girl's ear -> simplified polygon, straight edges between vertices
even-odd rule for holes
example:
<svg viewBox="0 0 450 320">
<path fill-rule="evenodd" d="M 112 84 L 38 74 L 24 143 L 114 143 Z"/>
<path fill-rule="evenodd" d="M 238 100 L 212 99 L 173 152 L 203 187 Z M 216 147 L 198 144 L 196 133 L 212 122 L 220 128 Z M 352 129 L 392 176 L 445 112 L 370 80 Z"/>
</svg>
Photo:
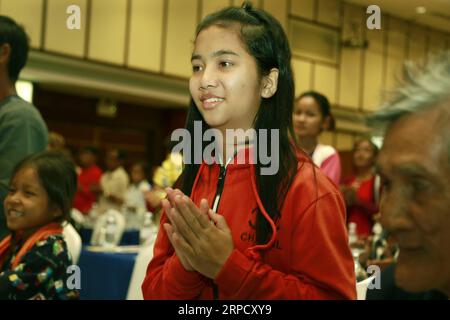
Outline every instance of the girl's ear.
<svg viewBox="0 0 450 320">
<path fill-rule="evenodd" d="M 322 131 L 326 131 L 330 129 L 332 119 L 331 121 L 331 119 L 328 115 L 323 121 L 322 124 L 322 128 L 321 126 Z"/>
<path fill-rule="evenodd" d="M 273 96 L 276 92 L 277 91 L 278 83 L 279 70 L 276 68 L 272 68 L 267 76 L 264 76 L 262 82 L 262 86 L 261 97 L 265 98 L 269 98 Z"/>
<path fill-rule="evenodd" d="M 51 213 L 53 217 L 54 218 L 61 217 L 63 214 L 62 209 L 57 206 L 52 206 L 50 207 L 51 209 Z"/>
</svg>

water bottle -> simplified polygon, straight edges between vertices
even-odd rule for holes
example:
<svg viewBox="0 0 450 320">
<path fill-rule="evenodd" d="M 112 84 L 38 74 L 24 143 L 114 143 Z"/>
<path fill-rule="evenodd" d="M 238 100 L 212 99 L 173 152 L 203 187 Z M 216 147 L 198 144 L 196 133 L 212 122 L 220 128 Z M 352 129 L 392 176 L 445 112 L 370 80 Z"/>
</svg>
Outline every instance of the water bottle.
<svg viewBox="0 0 450 320">
<path fill-rule="evenodd" d="M 154 235 L 154 231 L 155 229 L 153 223 L 153 214 L 150 212 L 146 212 L 144 216 L 144 218 L 140 231 L 140 244 L 143 245 L 150 243 L 153 239 Z"/>
<path fill-rule="evenodd" d="M 113 212 L 109 212 L 108 211 L 106 220 L 105 233 L 103 246 L 106 247 L 111 248 L 116 246 L 117 244 L 116 237 L 117 239 L 116 233 L 117 235 L 117 220 Z"/>
<path fill-rule="evenodd" d="M 357 226 L 356 223 L 352 222 L 350 222 L 348 227 L 348 231 L 349 245 L 351 246 L 356 244 L 358 239 L 358 237 L 356 231 Z"/>
<path fill-rule="evenodd" d="M 387 244 L 384 238 L 383 237 L 383 229 L 380 223 L 377 222 L 374 226 L 372 230 L 374 234 L 371 246 L 371 253 L 370 257 L 371 259 L 380 260 L 384 258 L 384 255 Z"/>
</svg>

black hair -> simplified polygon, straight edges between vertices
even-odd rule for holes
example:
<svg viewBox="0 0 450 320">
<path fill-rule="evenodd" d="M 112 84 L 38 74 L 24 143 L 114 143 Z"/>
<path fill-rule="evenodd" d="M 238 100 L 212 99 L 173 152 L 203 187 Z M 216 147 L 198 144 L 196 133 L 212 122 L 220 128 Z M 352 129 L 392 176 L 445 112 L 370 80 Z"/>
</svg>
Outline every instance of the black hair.
<svg viewBox="0 0 450 320">
<path fill-rule="evenodd" d="M 126 160 L 127 156 L 127 152 L 125 150 L 117 149 L 111 149 L 106 152 L 110 153 L 108 152 L 112 152 L 116 153 L 117 157 L 118 160 L 124 162 Z"/>
<path fill-rule="evenodd" d="M 25 65 L 27 61 L 29 48 L 29 41 L 28 37 L 23 28 L 17 24 L 14 20 L 6 16 L 0 15 L 0 46 L 6 43 L 10 45 L 11 49 L 9 57 L 8 66 L 8 74 L 11 82 L 15 83 L 19 76 L 20 72 Z"/>
<path fill-rule="evenodd" d="M 77 176 L 74 164 L 63 153 L 56 151 L 45 151 L 45 152 L 34 154 L 27 157 L 18 163 L 14 169 L 11 176 L 11 182 L 16 174 L 22 169 L 30 167 L 35 169 L 40 183 L 47 193 L 49 201 L 49 205 L 60 209 L 63 215 L 55 220 L 61 222 L 65 220 L 69 220 L 72 207 L 72 201 L 77 189 Z"/>
<path fill-rule="evenodd" d="M 99 152 L 99 151 L 96 147 L 90 146 L 86 146 L 80 149 L 80 153 L 87 152 L 92 154 L 96 156 L 98 156 Z"/>
<path fill-rule="evenodd" d="M 263 10 L 252 8 L 251 4 L 247 2 L 241 8 L 235 7 L 228 7 L 205 17 L 196 28 L 196 38 L 201 31 L 213 25 L 225 28 L 236 29 L 247 51 L 256 61 L 260 78 L 269 74 L 273 67 L 279 70 L 277 91 L 271 98 L 261 98 L 261 103 L 254 122 L 254 129 L 279 129 L 279 156 L 280 164 L 278 172 L 273 175 L 260 175 L 261 166 L 257 160 L 255 165 L 256 181 L 258 193 L 267 212 L 274 221 L 280 218 L 282 204 L 296 171 L 297 165 L 294 142 L 288 136 L 294 136 L 292 125 L 292 112 L 294 100 L 294 81 L 291 63 L 291 52 L 285 32 L 279 22 L 272 16 Z M 181 178 L 183 193 L 190 194 L 196 176 L 200 166 L 199 164 L 186 164 Z M 269 223 L 259 211 L 256 218 L 256 243 L 266 243 L 270 238 L 272 231 Z M 201 121 L 203 130 L 210 128 L 204 120 L 191 97 L 186 126 L 193 136 L 194 130 L 194 121 Z M 274 143 L 268 134 L 267 147 Z M 202 151 L 206 146 L 208 142 L 203 142 Z M 191 144 L 191 155 L 195 150 Z M 258 144 L 262 143 L 258 138 Z"/>
<path fill-rule="evenodd" d="M 295 102 L 297 102 L 303 98 L 305 97 L 309 97 L 313 98 L 319 107 L 323 119 L 329 118 L 329 125 L 328 130 L 334 130 L 335 128 L 335 120 L 331 112 L 331 109 L 329 101 L 326 96 L 316 91 L 306 91 L 298 96 L 295 100 Z"/>
</svg>

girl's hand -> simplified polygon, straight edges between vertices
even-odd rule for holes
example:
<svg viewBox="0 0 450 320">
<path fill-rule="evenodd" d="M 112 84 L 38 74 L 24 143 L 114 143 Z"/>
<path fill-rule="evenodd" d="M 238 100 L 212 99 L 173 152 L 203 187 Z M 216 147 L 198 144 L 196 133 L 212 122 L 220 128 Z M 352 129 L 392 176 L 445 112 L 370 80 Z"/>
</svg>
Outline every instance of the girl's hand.
<svg viewBox="0 0 450 320">
<path fill-rule="evenodd" d="M 168 215 L 169 215 L 175 230 L 172 236 L 174 244 L 187 259 L 189 263 L 195 270 L 209 278 L 215 279 L 224 264 L 231 254 L 234 247 L 231 232 L 223 216 L 216 214 L 208 207 L 208 203 L 206 199 L 202 199 L 199 209 L 187 196 L 178 194 L 174 197 L 175 207 Z"/>
<path fill-rule="evenodd" d="M 169 240 L 174 248 L 178 258 L 186 271 L 194 271 L 194 269 L 185 256 L 182 252 L 178 245 L 177 239 L 177 235 L 175 233 L 176 227 L 173 226 L 172 221 L 171 224 L 167 223 L 164 223 L 163 226 L 168 236 Z M 164 199 L 163 199 L 161 203 L 164 210 L 165 210 L 166 214 L 170 222 L 170 216 L 169 212 L 173 209 L 168 200 Z M 175 242 L 174 239 L 174 234 L 175 236 Z"/>
</svg>

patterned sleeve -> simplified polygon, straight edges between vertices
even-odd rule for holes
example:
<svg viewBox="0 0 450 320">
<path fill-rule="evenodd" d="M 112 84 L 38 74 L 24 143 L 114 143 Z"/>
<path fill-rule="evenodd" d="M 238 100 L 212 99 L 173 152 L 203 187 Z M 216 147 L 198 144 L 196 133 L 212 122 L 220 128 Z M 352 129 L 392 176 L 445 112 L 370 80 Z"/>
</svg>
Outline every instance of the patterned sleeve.
<svg viewBox="0 0 450 320">
<path fill-rule="evenodd" d="M 39 242 L 22 258 L 21 262 L 16 268 L 0 273 L 0 299 L 22 300 L 27 299 L 35 299 L 39 300 L 46 299 L 55 299 L 62 300 L 78 298 L 78 291 L 68 288 L 68 276 L 67 269 L 71 263 L 65 242 L 61 237 L 53 236 Z"/>
</svg>

